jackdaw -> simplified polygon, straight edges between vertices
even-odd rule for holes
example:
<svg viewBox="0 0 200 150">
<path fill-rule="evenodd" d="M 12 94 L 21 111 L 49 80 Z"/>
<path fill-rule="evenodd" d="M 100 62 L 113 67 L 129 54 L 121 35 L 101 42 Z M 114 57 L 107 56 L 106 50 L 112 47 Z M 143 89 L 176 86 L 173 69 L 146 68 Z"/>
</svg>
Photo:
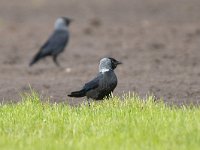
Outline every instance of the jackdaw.
<svg viewBox="0 0 200 150">
<path fill-rule="evenodd" d="M 114 72 L 114 69 L 118 66 L 116 65 L 122 64 L 122 63 L 113 58 L 104 58 L 100 60 L 99 68 L 99 72 L 96 78 L 85 84 L 81 90 L 80 91 L 70 92 L 72 93 L 67 96 L 72 97 L 82 97 L 86 96 L 88 101 L 89 98 L 96 100 L 101 100 L 105 98 L 105 97 L 108 98 L 114 90 L 117 85 L 117 77 Z M 88 102 L 89 104 L 89 101 Z M 90 104 L 89 105 L 90 107 Z"/>
<path fill-rule="evenodd" d="M 61 17 L 57 19 L 54 26 L 54 31 L 53 33 L 46 42 L 40 49 L 38 53 L 34 56 L 33 60 L 30 62 L 29 66 L 31 66 L 37 62 L 39 60 L 47 56 L 52 56 L 54 62 L 57 66 L 61 66 L 60 65 L 57 60 L 57 56 L 62 52 L 64 51 L 65 47 L 67 44 L 69 39 L 69 35 L 68 26 L 70 25 L 71 19 L 65 17 Z"/>
</svg>

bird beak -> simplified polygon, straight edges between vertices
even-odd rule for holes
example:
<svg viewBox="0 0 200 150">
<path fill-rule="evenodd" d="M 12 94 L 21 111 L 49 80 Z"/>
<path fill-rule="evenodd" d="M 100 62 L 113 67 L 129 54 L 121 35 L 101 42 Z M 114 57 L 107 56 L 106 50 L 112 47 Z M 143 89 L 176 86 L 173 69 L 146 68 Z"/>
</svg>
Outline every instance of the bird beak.
<svg viewBox="0 0 200 150">
<path fill-rule="evenodd" d="M 117 60 L 117 65 L 119 65 L 123 63 L 119 61 L 118 62 Z"/>
</svg>

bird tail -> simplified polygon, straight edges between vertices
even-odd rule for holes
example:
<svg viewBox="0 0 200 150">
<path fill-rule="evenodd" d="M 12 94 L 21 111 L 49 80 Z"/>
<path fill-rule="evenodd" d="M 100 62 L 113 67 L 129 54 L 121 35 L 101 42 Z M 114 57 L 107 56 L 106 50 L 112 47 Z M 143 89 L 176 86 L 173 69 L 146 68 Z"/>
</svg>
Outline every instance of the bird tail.
<svg viewBox="0 0 200 150">
<path fill-rule="evenodd" d="M 41 57 L 40 53 L 37 53 L 32 60 L 29 65 L 30 66 L 31 66 L 37 62 Z"/>
<path fill-rule="evenodd" d="M 71 97 L 84 97 L 85 95 L 85 90 L 83 89 L 79 91 L 70 92 L 72 93 L 67 96 Z"/>
</svg>

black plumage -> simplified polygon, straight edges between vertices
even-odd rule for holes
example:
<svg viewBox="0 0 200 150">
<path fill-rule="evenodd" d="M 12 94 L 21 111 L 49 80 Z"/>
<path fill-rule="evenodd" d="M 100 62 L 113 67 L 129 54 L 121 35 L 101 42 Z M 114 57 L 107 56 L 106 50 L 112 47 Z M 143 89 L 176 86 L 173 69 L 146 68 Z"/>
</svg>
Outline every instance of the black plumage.
<svg viewBox="0 0 200 150">
<path fill-rule="evenodd" d="M 64 51 L 66 45 L 67 45 L 69 38 L 69 33 L 67 27 L 70 23 L 70 19 L 62 17 L 62 18 L 57 19 L 56 23 L 55 24 L 55 30 L 48 40 L 47 41 L 40 49 L 38 53 L 36 54 L 32 60 L 29 65 L 31 66 L 41 59 L 47 56 L 52 56 L 54 62 L 58 67 L 59 65 L 59 64 L 57 60 L 57 56 Z"/>
<path fill-rule="evenodd" d="M 114 72 L 114 70 L 117 66 L 118 65 L 122 63 L 118 61 L 113 58 L 103 58 L 100 62 L 99 68 L 99 72 L 96 78 L 85 84 L 83 88 L 79 91 L 72 92 L 72 93 L 67 96 L 72 97 L 82 97 L 87 96 L 85 97 L 90 98 L 96 100 L 101 100 L 107 97 L 107 99 L 114 90 L 117 85 L 117 78 Z"/>
</svg>

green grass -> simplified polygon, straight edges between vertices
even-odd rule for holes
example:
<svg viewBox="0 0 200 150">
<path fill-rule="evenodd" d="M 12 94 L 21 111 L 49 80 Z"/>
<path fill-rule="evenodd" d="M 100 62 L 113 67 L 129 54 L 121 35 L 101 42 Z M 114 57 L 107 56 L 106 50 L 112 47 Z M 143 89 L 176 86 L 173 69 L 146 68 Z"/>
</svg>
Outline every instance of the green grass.
<svg viewBox="0 0 200 150">
<path fill-rule="evenodd" d="M 33 150 L 40 149 L 49 150 L 53 149 L 58 150 L 99 149 L 99 150 L 108 149 L 123 149 L 162 150 L 164 149 L 169 150 L 187 150 L 200 149 L 200 107 L 174 107 L 176 106 L 170 107 L 161 102 L 157 103 L 153 102 L 153 98 L 150 96 L 145 100 L 141 100 L 139 97 L 132 95 L 123 96 L 123 101 L 116 97 L 102 102 L 94 103 L 93 102 L 91 108 L 84 104 L 78 107 L 71 107 L 66 104 L 51 104 L 47 102 L 40 102 L 39 96 L 33 92 L 32 94 L 23 96 L 22 101 L 16 104 L 2 104 L 0 107 L 0 150 L 15 149 Z"/>
</svg>

